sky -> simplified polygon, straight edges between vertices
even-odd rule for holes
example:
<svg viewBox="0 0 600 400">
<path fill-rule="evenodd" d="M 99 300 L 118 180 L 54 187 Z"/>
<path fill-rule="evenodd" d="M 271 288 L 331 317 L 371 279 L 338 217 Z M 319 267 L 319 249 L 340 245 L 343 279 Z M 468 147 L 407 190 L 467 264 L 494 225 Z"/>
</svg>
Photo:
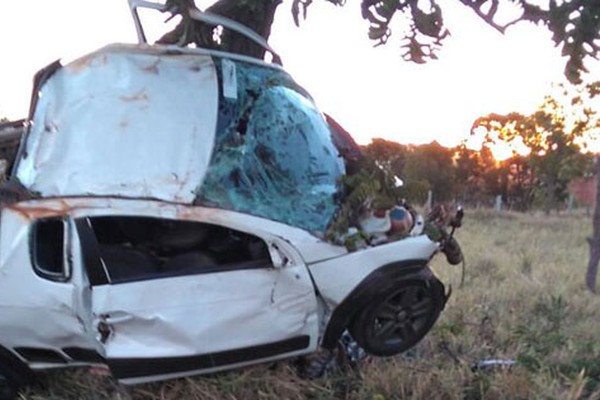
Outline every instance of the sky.
<svg viewBox="0 0 600 400">
<path fill-rule="evenodd" d="M 286 0 L 278 9 L 270 43 L 281 55 L 285 69 L 312 95 L 321 110 L 331 115 L 347 129 L 360 144 L 367 144 L 374 136 L 405 143 L 426 143 L 435 140 L 449 147 L 470 136 L 470 126 L 476 118 L 489 113 L 533 112 L 551 90 L 551 83 L 562 81 L 564 62 L 546 30 L 529 24 L 517 24 L 503 36 L 485 24 L 471 11 L 455 1 L 443 1 L 445 22 L 451 33 L 438 54 L 439 59 L 420 66 L 401 59 L 400 36 L 393 33 L 387 45 L 375 48 L 367 36 L 368 25 L 361 17 L 358 1 L 349 1 L 345 7 L 337 7 L 322 0 L 313 2 L 306 20 L 297 28 L 292 21 L 290 0 Z M 133 43 L 137 40 L 126 0 L 0 0 L 0 116 L 16 119 L 27 116 L 33 75 L 38 70 L 56 59 L 72 59 L 110 43 Z M 152 20 L 150 36 L 160 34 L 162 16 L 152 10 L 156 17 Z M 206 0 L 197 0 L 197 6 L 204 8 L 213 2 Z"/>
</svg>

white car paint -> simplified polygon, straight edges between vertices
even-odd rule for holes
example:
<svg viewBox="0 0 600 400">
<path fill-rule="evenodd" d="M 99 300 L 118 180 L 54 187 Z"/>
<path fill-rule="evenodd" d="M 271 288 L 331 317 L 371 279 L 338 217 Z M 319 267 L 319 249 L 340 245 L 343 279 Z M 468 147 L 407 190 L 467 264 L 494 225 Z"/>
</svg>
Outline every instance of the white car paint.
<svg viewBox="0 0 600 400">
<path fill-rule="evenodd" d="M 277 249 L 285 263 L 277 268 L 255 269 L 170 277 L 96 286 L 88 290 L 78 239 L 74 229 L 67 229 L 73 236 L 68 240 L 72 274 L 68 282 L 53 282 L 36 275 L 30 261 L 30 224 L 38 219 L 56 216 L 71 218 L 107 215 L 185 216 L 190 221 L 193 210 L 158 202 L 115 199 L 70 199 L 60 200 L 48 199 L 7 207 L 2 214 L 0 273 L 0 320 L 2 324 L 1 345 L 8 347 L 50 348 L 60 353 L 63 347 L 97 348 L 105 358 L 152 358 L 185 356 L 211 353 L 273 342 L 289 337 L 305 335 L 311 339 L 307 348 L 284 355 L 301 354 L 314 351 L 318 347 L 319 327 L 315 290 L 304 261 L 294 248 L 285 241 L 265 231 L 257 235 Z M 109 325 L 112 332 L 104 344 L 99 338 L 98 323 L 102 321 Z M 195 216 L 213 216 L 201 222 L 215 222 L 220 211 L 204 209 Z M 228 215 L 228 226 L 242 231 L 244 223 L 237 225 L 235 215 Z M 130 383 L 157 379 L 153 376 L 124 380 Z M 23 282 L 27 282 L 28 290 L 23 290 Z M 31 366 L 45 368 L 45 363 Z M 186 372 L 174 375 L 181 376 L 190 374 Z M 238 215 L 243 221 L 248 216 Z"/>
<path fill-rule="evenodd" d="M 386 244 L 381 246 L 372 247 L 348 254 L 343 257 L 310 264 L 309 269 L 323 298 L 332 309 L 341 303 L 356 286 L 371 273 L 378 268 L 395 262 L 411 260 L 425 264 L 438 249 L 438 244 L 431 241 L 426 235 L 421 235 Z"/>
<path fill-rule="evenodd" d="M 75 346 L 88 347 L 93 343 L 87 333 L 83 321 L 82 306 L 78 294 L 81 289 L 81 274 L 79 270 L 72 270 L 71 279 L 67 282 L 53 282 L 42 278 L 35 273 L 30 261 L 30 221 L 18 212 L 8 209 L 3 209 L 1 218 L 2 224 L 0 231 L 0 317 L 1 325 L 0 344 L 8 348 L 21 347 L 43 348 L 48 346 L 58 349 Z"/>
<path fill-rule="evenodd" d="M 16 175 L 23 185 L 46 196 L 70 196 L 86 194 L 153 198 L 190 204 L 195 196 L 194 191 L 201 185 L 212 153 L 217 115 L 218 87 L 215 68 L 211 57 L 207 55 L 187 55 L 167 56 L 165 52 L 133 50 L 122 46 L 109 46 L 75 61 L 56 71 L 44 85 L 39 98 L 25 149 L 27 156 L 20 161 Z"/>
</svg>

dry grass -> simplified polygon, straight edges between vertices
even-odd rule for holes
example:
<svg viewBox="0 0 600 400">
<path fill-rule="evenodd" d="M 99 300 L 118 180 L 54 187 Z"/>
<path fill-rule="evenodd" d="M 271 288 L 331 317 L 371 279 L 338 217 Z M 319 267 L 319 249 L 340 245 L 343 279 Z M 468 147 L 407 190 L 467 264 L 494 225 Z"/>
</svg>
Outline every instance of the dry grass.
<svg viewBox="0 0 600 400">
<path fill-rule="evenodd" d="M 403 399 L 600 399 L 600 298 L 585 291 L 583 282 L 588 253 L 586 238 L 591 232 L 591 220 L 583 216 L 556 216 L 504 214 L 500 215 L 489 212 L 470 212 L 465 219 L 465 226 L 456 233 L 466 256 L 466 273 L 463 287 L 459 287 L 460 268 L 448 266 L 441 255 L 434 262 L 434 268 L 444 281 L 452 284 L 454 293 L 435 328 L 418 346 L 401 356 L 385 359 L 369 359 L 362 362 L 357 370 L 336 371 L 323 378 L 311 381 L 299 379 L 289 363 L 266 365 L 213 376 L 177 380 L 125 389 L 116 384 L 111 378 L 94 375 L 84 371 L 65 371 L 45 374 L 46 388 L 28 391 L 22 394 L 22 399 L 215 399 L 363 399 L 368 400 Z M 473 370 L 473 364 L 484 359 L 516 360 L 513 367 Z"/>
</svg>

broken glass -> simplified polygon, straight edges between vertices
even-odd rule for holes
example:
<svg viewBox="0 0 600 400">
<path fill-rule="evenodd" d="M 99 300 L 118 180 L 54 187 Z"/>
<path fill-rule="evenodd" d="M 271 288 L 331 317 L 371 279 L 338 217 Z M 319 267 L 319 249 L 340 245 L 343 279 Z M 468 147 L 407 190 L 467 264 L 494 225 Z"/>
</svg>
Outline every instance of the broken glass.
<svg viewBox="0 0 600 400">
<path fill-rule="evenodd" d="M 344 174 L 343 161 L 332 142 L 329 126 L 306 93 L 283 71 L 240 62 L 215 59 L 221 89 L 215 146 L 208 171 L 202 186 L 198 190 L 195 203 L 247 213 L 278 221 L 315 232 L 323 232 L 336 211 L 335 195 L 337 178 Z"/>
</svg>

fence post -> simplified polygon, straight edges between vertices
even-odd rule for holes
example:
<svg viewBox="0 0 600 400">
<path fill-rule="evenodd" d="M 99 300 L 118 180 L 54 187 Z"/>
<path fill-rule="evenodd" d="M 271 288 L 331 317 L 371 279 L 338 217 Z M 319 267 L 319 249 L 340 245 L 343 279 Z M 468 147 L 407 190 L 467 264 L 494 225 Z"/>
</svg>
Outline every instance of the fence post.
<svg viewBox="0 0 600 400">
<path fill-rule="evenodd" d="M 502 210 L 502 197 L 501 195 L 497 195 L 495 199 L 495 207 L 494 207 L 496 212 L 501 212 Z"/>
<path fill-rule="evenodd" d="M 574 199 L 574 197 L 572 193 L 569 193 L 569 195 L 567 205 L 567 209 L 568 213 L 572 213 L 573 209 Z"/>
<path fill-rule="evenodd" d="M 427 209 L 427 210 L 431 211 L 433 207 L 432 202 L 433 204 L 433 197 L 432 190 L 429 190 L 428 192 L 426 205 Z"/>
</svg>

